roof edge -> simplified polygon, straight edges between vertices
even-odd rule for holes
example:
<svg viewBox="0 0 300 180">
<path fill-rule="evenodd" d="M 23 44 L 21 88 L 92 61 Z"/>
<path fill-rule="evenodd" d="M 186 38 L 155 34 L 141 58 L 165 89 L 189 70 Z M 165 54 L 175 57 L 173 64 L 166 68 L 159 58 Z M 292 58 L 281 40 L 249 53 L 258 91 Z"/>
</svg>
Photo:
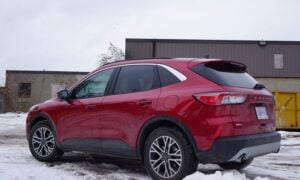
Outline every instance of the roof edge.
<svg viewBox="0 0 300 180">
<path fill-rule="evenodd" d="M 225 44 L 229 44 L 227 43 L 234 44 L 257 44 L 261 42 L 265 42 L 267 44 L 299 44 L 300 46 L 300 41 L 296 41 L 278 40 L 237 40 L 231 40 L 205 39 L 150 39 L 144 38 L 146 39 L 140 38 L 126 38 L 125 41 L 128 42 L 169 42 L 191 42 L 208 43 Z"/>
<path fill-rule="evenodd" d="M 32 70 L 6 70 L 6 73 L 19 73 L 34 74 L 77 74 L 84 75 L 89 73 L 90 72 L 76 71 L 48 71 L 42 70 L 44 71 Z"/>
</svg>

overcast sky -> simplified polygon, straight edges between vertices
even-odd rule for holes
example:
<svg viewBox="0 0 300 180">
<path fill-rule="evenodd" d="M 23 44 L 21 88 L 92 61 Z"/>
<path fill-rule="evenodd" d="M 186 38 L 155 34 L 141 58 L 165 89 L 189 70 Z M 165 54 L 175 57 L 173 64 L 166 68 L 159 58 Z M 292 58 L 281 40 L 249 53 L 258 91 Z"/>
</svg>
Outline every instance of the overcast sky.
<svg viewBox="0 0 300 180">
<path fill-rule="evenodd" d="M 0 79 L 3 79 L 5 69 L 30 70 L 44 70 L 91 71 L 97 67 L 98 55 L 105 53 L 110 42 L 123 49 L 125 48 L 125 38 L 169 38 L 202 39 L 265 40 L 283 40 L 300 41 L 300 0 L 294 0 L 166 0 L 0 0 Z"/>
</svg>

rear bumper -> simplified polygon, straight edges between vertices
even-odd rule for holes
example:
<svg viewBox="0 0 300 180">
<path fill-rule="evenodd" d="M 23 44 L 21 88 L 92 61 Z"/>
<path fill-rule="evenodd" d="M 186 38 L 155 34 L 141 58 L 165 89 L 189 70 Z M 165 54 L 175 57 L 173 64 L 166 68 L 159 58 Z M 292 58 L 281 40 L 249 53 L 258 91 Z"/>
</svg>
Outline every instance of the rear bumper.
<svg viewBox="0 0 300 180">
<path fill-rule="evenodd" d="M 239 136 L 235 137 L 220 138 L 215 141 L 211 149 L 207 151 L 198 151 L 197 156 L 198 160 L 203 163 L 219 163 L 231 161 L 240 161 L 243 159 L 247 159 L 252 158 L 266 154 L 270 153 L 274 153 L 279 151 L 280 147 L 281 135 L 277 132 L 270 132 L 272 133 L 267 133 L 252 135 Z"/>
</svg>

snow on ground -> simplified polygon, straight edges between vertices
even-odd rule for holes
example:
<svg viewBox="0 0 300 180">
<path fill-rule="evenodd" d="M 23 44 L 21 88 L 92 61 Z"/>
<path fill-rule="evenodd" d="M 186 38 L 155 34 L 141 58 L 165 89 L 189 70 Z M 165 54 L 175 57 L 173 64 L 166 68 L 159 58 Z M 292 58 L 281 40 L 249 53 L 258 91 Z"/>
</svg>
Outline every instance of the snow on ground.
<svg viewBox="0 0 300 180">
<path fill-rule="evenodd" d="M 130 180 L 139 179 L 151 179 L 142 167 L 137 163 L 114 158 L 94 157 L 81 153 L 66 153 L 61 161 L 49 163 L 43 163 L 36 160 L 31 156 L 25 136 L 25 123 L 26 113 L 19 114 L 15 113 L 0 114 L 0 179 L 10 180 L 11 179 L 46 179 L 71 180 L 75 179 L 84 180 L 105 179 L 109 180 L 114 179 L 126 179 Z M 253 179 L 257 180 L 274 179 L 300 179 L 300 132 L 289 132 L 281 131 L 282 137 L 282 146 L 279 154 L 271 154 L 257 158 L 253 162 L 253 163 L 242 171 L 230 170 L 223 171 L 219 166 L 212 164 L 204 165 L 199 163 L 198 172 L 186 177 L 185 180 L 244 180 Z"/>
</svg>

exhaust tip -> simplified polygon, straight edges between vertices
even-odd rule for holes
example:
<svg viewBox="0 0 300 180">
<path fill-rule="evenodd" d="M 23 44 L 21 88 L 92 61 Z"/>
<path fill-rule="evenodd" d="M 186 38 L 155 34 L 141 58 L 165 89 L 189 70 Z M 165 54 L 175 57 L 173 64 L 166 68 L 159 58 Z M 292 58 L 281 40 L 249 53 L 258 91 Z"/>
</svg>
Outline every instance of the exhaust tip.
<svg viewBox="0 0 300 180">
<path fill-rule="evenodd" d="M 240 160 L 238 161 L 242 161 L 246 160 L 247 157 L 245 153 L 243 154 L 238 158 Z"/>
</svg>

